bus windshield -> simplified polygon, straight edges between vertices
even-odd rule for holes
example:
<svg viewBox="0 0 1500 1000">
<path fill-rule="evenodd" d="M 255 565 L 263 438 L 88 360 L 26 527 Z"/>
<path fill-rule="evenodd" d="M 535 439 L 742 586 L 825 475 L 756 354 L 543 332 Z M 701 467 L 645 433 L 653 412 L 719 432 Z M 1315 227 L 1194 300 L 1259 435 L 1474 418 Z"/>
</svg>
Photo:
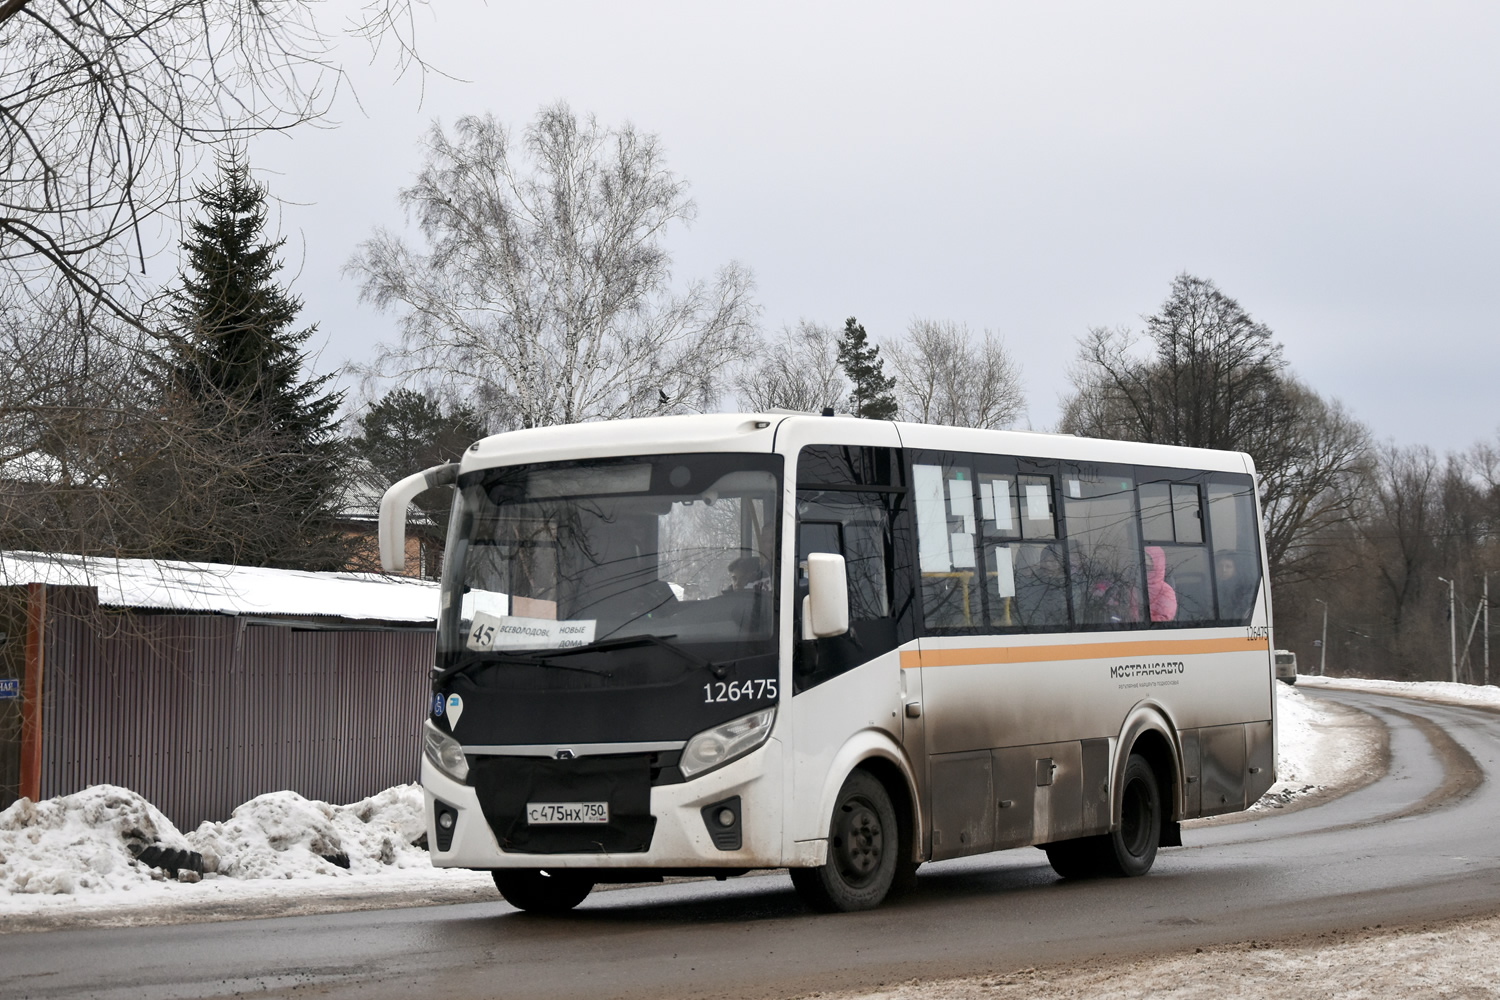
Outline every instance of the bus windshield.
<svg viewBox="0 0 1500 1000">
<path fill-rule="evenodd" d="M 526 653 L 606 645 L 628 639 L 669 641 L 675 646 L 710 644 L 701 654 L 718 659 L 767 651 L 774 636 L 774 589 L 781 462 L 780 456 L 718 453 L 635 457 L 515 466 L 479 471 L 463 477 L 443 573 L 443 608 L 439 628 L 440 665 L 471 654 Z"/>
</svg>

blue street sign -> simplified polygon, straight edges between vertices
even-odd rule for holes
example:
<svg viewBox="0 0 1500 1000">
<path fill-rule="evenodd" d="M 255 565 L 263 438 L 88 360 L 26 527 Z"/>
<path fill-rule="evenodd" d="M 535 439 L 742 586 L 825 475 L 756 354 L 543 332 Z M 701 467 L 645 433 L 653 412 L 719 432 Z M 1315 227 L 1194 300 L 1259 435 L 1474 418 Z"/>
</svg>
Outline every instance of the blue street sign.
<svg viewBox="0 0 1500 1000">
<path fill-rule="evenodd" d="M 21 698 L 22 692 L 22 681 L 19 679 L 0 679 L 0 700 L 17 700 Z"/>
</svg>

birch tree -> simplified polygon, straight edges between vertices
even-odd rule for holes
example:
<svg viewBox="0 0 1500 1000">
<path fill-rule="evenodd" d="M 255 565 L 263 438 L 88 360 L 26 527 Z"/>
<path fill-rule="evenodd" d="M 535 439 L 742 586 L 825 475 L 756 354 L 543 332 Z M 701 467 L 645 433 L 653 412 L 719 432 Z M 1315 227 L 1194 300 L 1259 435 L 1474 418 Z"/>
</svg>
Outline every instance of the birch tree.
<svg viewBox="0 0 1500 1000">
<path fill-rule="evenodd" d="M 436 123 L 426 137 L 427 157 L 415 183 L 399 195 L 420 236 L 419 244 L 382 230 L 361 245 L 346 267 L 362 284 L 362 298 L 399 316 L 400 339 L 379 349 L 373 371 L 406 384 L 417 384 L 476 406 L 494 429 L 705 410 L 717 399 L 735 365 L 751 348 L 755 315 L 749 270 L 732 262 L 713 278 L 671 287 L 671 257 L 663 242 L 671 225 L 690 223 L 697 212 L 684 183 L 667 168 L 659 138 L 628 125 L 608 128 L 561 103 L 543 108 L 518 141 L 492 115 L 461 117 L 450 132 Z"/>
<path fill-rule="evenodd" d="M 735 386 L 743 408 L 760 411 L 775 409 L 820 412 L 827 407 L 839 407 L 849 390 L 839 360 L 839 335 L 833 328 L 802 320 L 794 327 L 784 327 L 780 336 L 765 344 L 754 361 L 742 370 L 736 378 Z"/>
<path fill-rule="evenodd" d="M 1000 338 L 987 329 L 976 339 L 965 324 L 919 319 L 912 321 L 904 340 L 890 341 L 883 345 L 897 383 L 895 389 L 901 419 L 917 422 L 990 429 L 1009 426 L 1024 410 L 1025 402 L 1019 366 L 1009 357 Z"/>
</svg>

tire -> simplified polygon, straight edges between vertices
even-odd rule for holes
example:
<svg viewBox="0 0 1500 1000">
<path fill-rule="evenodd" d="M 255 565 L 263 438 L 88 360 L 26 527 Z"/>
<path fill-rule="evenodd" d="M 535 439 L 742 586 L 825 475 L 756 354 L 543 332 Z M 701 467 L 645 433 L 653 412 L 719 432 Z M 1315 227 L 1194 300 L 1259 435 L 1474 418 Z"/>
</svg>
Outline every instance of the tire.
<svg viewBox="0 0 1500 1000">
<path fill-rule="evenodd" d="M 1163 820 L 1161 795 L 1154 771 L 1144 757 L 1132 753 L 1127 763 L 1122 784 L 1121 821 L 1119 827 L 1104 838 L 1106 848 L 1100 852 L 1103 873 L 1119 877 L 1136 877 L 1146 874 L 1153 865 L 1160 840 Z"/>
<path fill-rule="evenodd" d="M 564 913 L 576 907 L 592 890 L 594 883 L 589 876 L 564 869 L 550 871 L 519 869 L 498 869 L 492 871 L 493 880 L 504 899 L 518 909 L 536 913 Z"/>
<path fill-rule="evenodd" d="M 1106 848 L 1105 837 L 1097 836 L 1053 843 L 1044 846 L 1049 863 L 1060 877 L 1067 879 L 1082 879 L 1096 877 L 1100 872 L 1101 855 Z"/>
<path fill-rule="evenodd" d="M 875 908 L 886 898 L 895 879 L 899 860 L 899 833 L 894 809 L 884 786 L 868 772 L 857 770 L 849 776 L 839 793 L 829 827 L 827 863 L 817 868 L 793 868 L 790 873 L 795 887 L 806 903 L 814 909 L 826 912 L 850 912 Z"/>
</svg>

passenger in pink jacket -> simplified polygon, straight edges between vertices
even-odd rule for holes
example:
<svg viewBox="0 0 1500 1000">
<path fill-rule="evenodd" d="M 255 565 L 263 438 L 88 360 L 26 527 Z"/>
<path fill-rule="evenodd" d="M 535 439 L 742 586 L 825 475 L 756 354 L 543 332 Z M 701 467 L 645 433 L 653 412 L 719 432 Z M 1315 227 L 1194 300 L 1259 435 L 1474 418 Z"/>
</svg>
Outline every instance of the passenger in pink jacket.
<svg viewBox="0 0 1500 1000">
<path fill-rule="evenodd" d="M 1148 596 L 1151 621 L 1174 621 L 1177 609 L 1177 598 L 1174 588 L 1166 582 L 1166 559 L 1164 549 L 1159 546 L 1146 546 L 1144 550 L 1148 563 L 1147 572 Z"/>
</svg>

